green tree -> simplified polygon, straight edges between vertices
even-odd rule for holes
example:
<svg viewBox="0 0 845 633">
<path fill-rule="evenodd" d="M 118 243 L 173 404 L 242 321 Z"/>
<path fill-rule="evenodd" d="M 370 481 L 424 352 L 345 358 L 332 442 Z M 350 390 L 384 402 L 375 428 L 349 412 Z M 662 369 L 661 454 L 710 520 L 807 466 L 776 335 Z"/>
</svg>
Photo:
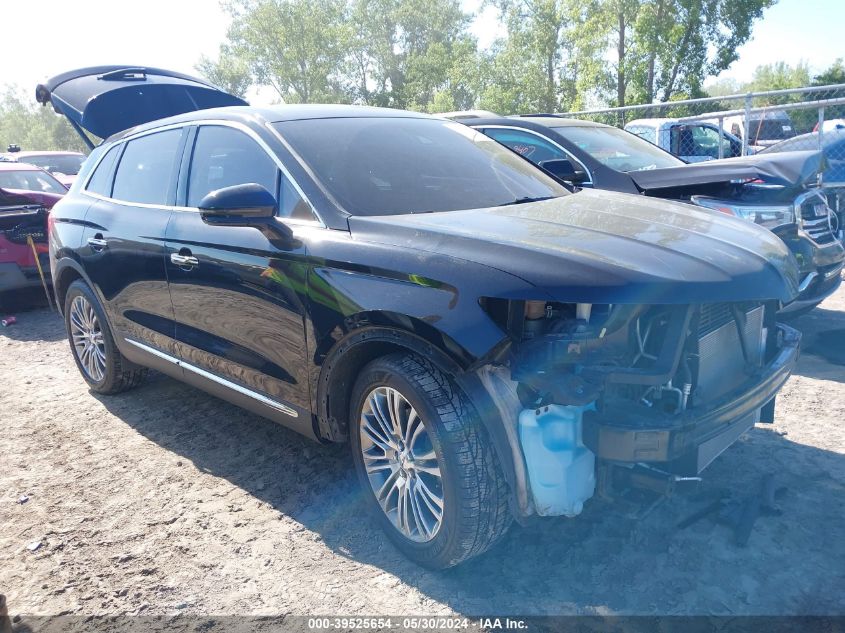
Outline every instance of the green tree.
<svg viewBox="0 0 845 633">
<path fill-rule="evenodd" d="M 348 19 L 348 9 L 344 0 L 229 0 L 224 5 L 234 18 L 228 32 L 228 51 L 243 63 L 258 83 L 271 86 L 286 103 L 341 102 L 348 100 L 343 87 L 351 35 Z"/>
<path fill-rule="evenodd" d="M 353 44 L 353 95 L 356 101 L 374 105 L 425 110 L 438 94 L 441 103 L 451 103 L 456 107 L 470 107 L 475 98 L 471 86 L 473 78 L 467 61 L 476 59 L 476 44 L 467 32 L 471 17 L 462 11 L 458 0 L 352 0 L 352 21 L 356 35 Z"/>
<path fill-rule="evenodd" d="M 737 58 L 737 49 L 749 39 L 754 22 L 760 18 L 765 8 L 773 5 L 776 0 L 601 0 L 604 11 L 615 17 L 620 27 L 624 21 L 625 29 L 617 27 L 616 31 L 624 33 L 625 47 L 618 47 L 617 66 L 625 76 L 625 100 L 651 104 L 654 100 L 667 101 L 679 95 L 690 97 L 704 96 L 703 83 L 706 77 L 716 75 L 730 66 Z M 630 34 L 627 27 L 633 24 Z"/>
<path fill-rule="evenodd" d="M 785 62 L 782 61 L 759 66 L 755 69 L 751 81 L 742 86 L 742 92 L 760 92 L 802 87 L 810 85 L 810 74 L 808 65 L 802 62 L 795 66 L 791 66 Z M 769 104 L 774 103 L 800 100 L 804 97 L 797 97 L 767 98 Z"/>
<path fill-rule="evenodd" d="M 34 97 L 27 99 L 27 93 L 17 86 L 7 85 L 0 92 L 0 151 L 5 151 L 9 144 L 18 144 L 22 150 L 59 150 L 87 152 L 87 147 L 64 117 L 55 113 L 50 107 L 42 107 L 35 102 Z"/>
<path fill-rule="evenodd" d="M 843 58 L 838 58 L 829 68 L 814 77 L 812 85 L 816 86 L 820 86 L 838 84 L 845 84 L 845 63 L 843 63 Z"/>
<path fill-rule="evenodd" d="M 577 106 L 589 91 L 596 88 L 602 48 L 596 42 L 604 35 L 595 22 L 597 16 L 596 3 L 573 0 L 489 0 L 498 10 L 507 29 L 507 37 L 494 45 L 487 67 L 492 74 L 481 96 L 481 107 L 506 113 L 532 111 L 553 112 Z"/>
<path fill-rule="evenodd" d="M 253 82 L 248 63 L 242 58 L 232 53 L 228 45 L 223 45 L 216 60 L 203 55 L 196 65 L 197 71 L 210 82 L 229 93 L 243 98 Z"/>
</svg>

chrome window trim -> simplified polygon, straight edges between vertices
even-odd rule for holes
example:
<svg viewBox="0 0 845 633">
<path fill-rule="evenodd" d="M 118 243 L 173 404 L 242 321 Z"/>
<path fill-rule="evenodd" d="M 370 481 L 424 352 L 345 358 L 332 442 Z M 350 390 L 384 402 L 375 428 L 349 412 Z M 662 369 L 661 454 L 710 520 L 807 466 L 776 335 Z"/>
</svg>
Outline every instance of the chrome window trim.
<svg viewBox="0 0 845 633">
<path fill-rule="evenodd" d="M 581 166 L 587 175 L 589 180 L 579 184 L 593 184 L 593 176 L 591 172 L 584 163 L 559 144 L 551 139 L 538 132 L 524 128 L 504 125 L 479 125 L 478 128 L 483 129 L 503 129 L 526 133 L 537 137 L 549 143 L 560 150 L 576 163 Z"/>
<path fill-rule="evenodd" d="M 229 389 L 254 399 L 293 418 L 299 418 L 298 412 L 290 406 L 267 397 L 261 394 L 193 365 L 133 339 L 123 338 L 126 342 L 170 363 L 185 369 L 219 384 Z"/>
<path fill-rule="evenodd" d="M 124 137 L 113 143 L 112 147 L 117 147 L 130 141 L 155 133 L 188 127 L 217 126 L 229 127 L 243 132 L 258 144 L 276 165 L 295 190 L 309 206 L 315 216 L 314 220 L 295 219 L 278 217 L 280 221 L 287 223 L 312 225 L 326 227 L 316 208 L 282 162 L 262 138 L 248 126 L 240 122 L 217 119 L 204 119 L 170 124 L 138 132 Z M 88 185 L 100 163 L 112 148 L 104 151 L 97 161 L 82 188 L 81 193 L 93 198 L 125 206 L 159 209 L 181 212 L 199 212 L 197 207 L 167 205 L 158 205 L 146 203 L 137 203 L 100 195 L 87 190 Z"/>
</svg>

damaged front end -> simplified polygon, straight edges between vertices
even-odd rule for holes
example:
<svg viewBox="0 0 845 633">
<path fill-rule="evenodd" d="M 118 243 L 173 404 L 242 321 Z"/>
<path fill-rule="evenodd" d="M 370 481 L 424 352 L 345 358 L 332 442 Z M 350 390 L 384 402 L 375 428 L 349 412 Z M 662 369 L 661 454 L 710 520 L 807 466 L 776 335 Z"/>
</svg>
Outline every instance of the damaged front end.
<svg viewBox="0 0 845 633">
<path fill-rule="evenodd" d="M 482 381 L 493 396 L 504 419 L 514 421 L 510 434 L 517 466 L 517 501 L 521 514 L 576 516 L 595 491 L 612 496 L 614 481 L 608 470 L 643 469 L 676 478 L 694 477 L 756 422 L 772 422 L 775 395 L 788 377 L 797 359 L 800 333 L 774 321 L 779 302 L 714 303 L 687 305 L 571 304 L 551 302 L 484 299 L 484 308 L 509 335 L 495 362 L 479 370 Z"/>
</svg>

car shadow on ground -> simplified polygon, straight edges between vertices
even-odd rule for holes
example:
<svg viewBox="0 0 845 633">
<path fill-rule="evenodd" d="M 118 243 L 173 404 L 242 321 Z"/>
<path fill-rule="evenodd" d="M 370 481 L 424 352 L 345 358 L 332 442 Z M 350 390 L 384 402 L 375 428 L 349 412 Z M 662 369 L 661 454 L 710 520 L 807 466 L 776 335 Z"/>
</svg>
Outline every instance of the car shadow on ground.
<svg viewBox="0 0 845 633">
<path fill-rule="evenodd" d="M 829 309 L 818 308 L 789 324 L 802 332 L 801 357 L 794 373 L 801 376 L 845 383 L 845 312 Z"/>
<path fill-rule="evenodd" d="M 388 572 L 426 596 L 465 615 L 482 614 L 820 614 L 845 613 L 845 597 L 830 588 L 845 585 L 845 455 L 794 442 L 770 427 L 758 426 L 713 463 L 698 490 L 672 498 L 641 519 L 628 518 L 622 505 L 592 499 L 579 517 L 542 519 L 525 526 L 514 525 L 501 543 L 485 555 L 450 571 L 430 572 L 410 563 L 384 538 L 375 522 L 369 517 L 345 447 L 323 447 L 274 424 L 161 375 L 153 374 L 141 388 L 117 397 L 96 397 L 115 415 L 157 444 L 190 461 L 198 468 L 228 481 L 314 532 L 335 553 Z M 682 530 L 676 524 L 720 496 L 755 496 L 763 476 L 772 472 L 784 490 L 779 502 L 781 516 L 763 516 L 757 521 L 747 547 L 736 546 L 731 530 L 710 516 Z"/>
</svg>

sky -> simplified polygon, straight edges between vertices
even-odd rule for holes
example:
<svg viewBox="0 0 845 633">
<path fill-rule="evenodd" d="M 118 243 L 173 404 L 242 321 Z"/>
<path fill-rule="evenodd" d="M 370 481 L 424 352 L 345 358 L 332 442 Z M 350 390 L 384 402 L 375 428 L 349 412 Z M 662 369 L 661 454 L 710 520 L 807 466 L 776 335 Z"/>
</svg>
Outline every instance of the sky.
<svg viewBox="0 0 845 633">
<path fill-rule="evenodd" d="M 48 0 L 31 1 L 0 0 L 3 38 L 0 47 L 0 85 L 10 83 L 33 89 L 43 79 L 67 70 L 91 65 L 124 64 L 154 66 L 194 74 L 195 66 L 201 55 L 215 56 L 226 34 L 229 18 L 217 0 Z M 779 0 L 754 27 L 752 39 L 739 49 L 739 60 L 719 77 L 747 81 L 758 65 L 779 61 L 796 64 L 802 61 L 809 63 L 811 74 L 824 70 L 838 57 L 845 57 L 845 38 L 843 34 L 845 7 L 843 0 Z M 488 46 L 498 34 L 493 7 L 486 7 L 471 28 L 482 46 Z M 462 0 L 466 11 L 478 11 L 482 0 Z M 273 98 L 266 90 L 250 99 L 258 105 Z"/>
</svg>

